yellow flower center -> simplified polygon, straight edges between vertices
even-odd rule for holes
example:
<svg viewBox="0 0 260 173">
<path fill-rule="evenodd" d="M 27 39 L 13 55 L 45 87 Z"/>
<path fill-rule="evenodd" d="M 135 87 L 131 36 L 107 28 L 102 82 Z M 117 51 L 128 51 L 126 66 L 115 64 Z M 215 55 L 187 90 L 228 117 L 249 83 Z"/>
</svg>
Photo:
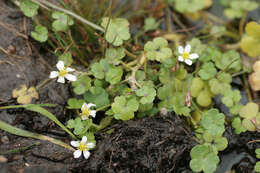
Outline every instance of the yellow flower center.
<svg viewBox="0 0 260 173">
<path fill-rule="evenodd" d="M 87 150 L 88 148 L 88 144 L 80 143 L 78 149 L 79 147 L 79 150 L 83 151 L 83 152 Z"/>
<path fill-rule="evenodd" d="M 182 56 L 184 59 L 188 59 L 190 56 L 190 54 L 185 52 L 182 54 Z"/>
<path fill-rule="evenodd" d="M 59 71 L 59 76 L 62 77 L 66 76 L 68 73 L 68 72 L 65 67 L 63 69 Z"/>
<path fill-rule="evenodd" d="M 88 118 L 90 114 L 90 110 L 86 107 L 86 108 L 82 110 L 81 116 Z"/>
</svg>

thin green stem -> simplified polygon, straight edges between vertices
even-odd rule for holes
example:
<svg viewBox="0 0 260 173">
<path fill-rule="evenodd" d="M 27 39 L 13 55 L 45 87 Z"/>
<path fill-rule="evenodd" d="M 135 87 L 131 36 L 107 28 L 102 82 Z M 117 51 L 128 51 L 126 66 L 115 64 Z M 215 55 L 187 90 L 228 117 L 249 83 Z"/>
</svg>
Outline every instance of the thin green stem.
<svg viewBox="0 0 260 173">
<path fill-rule="evenodd" d="M 76 14 L 70 11 L 63 8 L 57 6 L 49 2 L 44 0 L 45 1 L 41 0 L 31 0 L 35 3 L 41 6 L 44 5 L 54 9 L 65 13 L 69 15 L 86 24 L 97 30 L 102 31 L 100 32 L 105 32 L 105 30 L 101 27 L 91 22 Z"/>
<path fill-rule="evenodd" d="M 55 144 L 59 145 L 72 151 L 76 151 L 71 146 L 61 141 L 48 136 L 43 135 L 35 133 L 30 132 L 22 129 L 17 128 L 6 123 L 0 120 L 0 129 L 8 132 L 15 135 L 19 136 L 33 138 L 48 141 Z"/>
<path fill-rule="evenodd" d="M 110 104 L 103 106 L 97 109 L 96 108 L 96 112 L 101 111 L 111 106 L 111 104 Z"/>
<path fill-rule="evenodd" d="M 34 146 L 40 145 L 40 142 L 35 142 L 35 143 L 28 146 L 17 148 L 6 151 L 4 154 L 10 154 L 19 153 L 27 150 L 33 147 Z"/>
<path fill-rule="evenodd" d="M 23 108 L 25 108 L 33 104 L 28 104 L 26 105 L 16 105 L 2 106 L 1 105 L 0 110 L 7 109 Z M 32 105 L 43 106 L 50 107 L 54 107 L 57 105 L 55 104 L 34 104 Z"/>
</svg>

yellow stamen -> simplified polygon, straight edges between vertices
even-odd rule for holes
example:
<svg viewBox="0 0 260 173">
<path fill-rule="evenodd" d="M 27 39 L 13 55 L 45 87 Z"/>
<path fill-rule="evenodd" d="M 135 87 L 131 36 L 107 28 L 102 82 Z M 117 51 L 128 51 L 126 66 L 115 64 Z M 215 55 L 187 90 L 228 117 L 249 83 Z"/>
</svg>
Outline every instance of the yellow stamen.
<svg viewBox="0 0 260 173">
<path fill-rule="evenodd" d="M 188 59 L 190 56 L 190 54 L 185 52 L 182 54 L 183 59 Z"/>
<path fill-rule="evenodd" d="M 83 152 L 87 150 L 88 148 L 88 144 L 80 143 L 78 149 L 79 147 L 79 150 L 83 151 Z"/>
<path fill-rule="evenodd" d="M 67 75 L 68 74 L 68 70 L 67 72 L 66 68 L 63 68 L 63 69 L 59 71 L 59 76 L 63 77 Z"/>
<path fill-rule="evenodd" d="M 87 107 L 83 109 L 82 110 L 81 116 L 88 118 L 90 114 L 90 109 L 89 111 L 88 107 Z"/>
</svg>

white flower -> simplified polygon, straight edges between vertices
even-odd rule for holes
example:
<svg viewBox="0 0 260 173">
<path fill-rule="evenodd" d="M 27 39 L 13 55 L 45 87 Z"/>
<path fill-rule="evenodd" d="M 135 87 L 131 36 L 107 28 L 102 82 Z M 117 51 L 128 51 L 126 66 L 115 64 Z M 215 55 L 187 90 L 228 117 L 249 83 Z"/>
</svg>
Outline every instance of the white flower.
<svg viewBox="0 0 260 173">
<path fill-rule="evenodd" d="M 95 147 L 95 144 L 91 142 L 89 143 L 87 143 L 87 137 L 85 136 L 83 136 L 81 141 L 80 142 L 78 141 L 71 141 L 71 145 L 74 147 L 75 147 L 79 148 L 73 153 L 74 157 L 75 158 L 79 158 L 81 155 L 83 151 L 83 154 L 86 160 L 87 159 L 88 159 L 90 155 L 90 152 L 87 150 L 91 149 Z"/>
<path fill-rule="evenodd" d="M 83 120 L 85 120 L 89 118 L 89 116 L 92 116 L 94 119 L 96 115 L 96 111 L 94 110 L 90 110 L 91 107 L 96 106 L 96 105 L 92 103 L 86 104 L 88 103 L 84 103 L 81 108 L 81 113 L 80 113 L 82 121 Z"/>
<path fill-rule="evenodd" d="M 65 78 L 70 81 L 76 81 L 77 79 L 78 78 L 74 75 L 68 73 L 71 72 L 75 71 L 75 70 L 69 67 L 65 67 L 63 61 L 58 61 L 58 64 L 57 62 L 56 66 L 59 71 L 53 71 L 51 72 L 49 77 L 51 78 L 55 78 L 58 77 L 58 78 L 57 82 L 61 83 L 65 83 Z"/>
<path fill-rule="evenodd" d="M 178 56 L 178 60 L 182 62 L 184 61 L 186 64 L 191 65 L 192 65 L 192 59 L 197 59 L 199 57 L 198 54 L 194 53 L 190 54 L 191 48 L 191 47 L 188 43 L 185 48 L 181 46 L 178 47 L 178 50 L 180 54 L 180 56 Z"/>
</svg>

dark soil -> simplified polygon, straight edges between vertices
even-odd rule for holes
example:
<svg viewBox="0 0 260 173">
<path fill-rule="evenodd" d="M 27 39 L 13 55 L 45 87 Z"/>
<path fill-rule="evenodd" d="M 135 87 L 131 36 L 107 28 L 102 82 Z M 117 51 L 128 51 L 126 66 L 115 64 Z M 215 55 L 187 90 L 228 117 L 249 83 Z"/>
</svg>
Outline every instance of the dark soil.
<svg viewBox="0 0 260 173">
<path fill-rule="evenodd" d="M 152 118 L 146 118 L 118 123 L 101 132 L 96 135 L 97 147 L 92 151 L 89 160 L 79 159 L 74 159 L 71 152 L 61 147 L 45 141 L 40 141 L 40 145 L 31 146 L 37 142 L 37 140 L 19 137 L 0 131 L 0 173 L 45 173 L 94 172 L 115 173 L 120 172 L 124 173 L 131 172 L 153 172 L 164 173 L 168 172 L 179 173 L 187 173 L 191 172 L 189 168 L 189 153 L 192 147 L 196 144 L 192 136 L 191 130 L 186 127 L 184 122 L 180 117 L 170 114 L 164 117 L 158 115 Z M 12 90 L 23 84 L 30 86 L 37 86 L 48 77 L 50 70 L 55 66 L 56 58 L 40 45 L 32 40 L 28 39 L 30 31 L 32 27 L 29 20 L 23 16 L 21 12 L 7 4 L 4 0 L 0 0 L 0 47 L 6 50 L 10 50 L 8 54 L 0 51 L 0 106 L 17 104 L 15 99 L 12 98 Z M 254 143 L 248 144 L 248 142 L 260 138 L 259 133 L 246 133 L 236 136 L 230 127 L 225 134 L 229 141 L 229 147 L 224 151 L 219 154 L 222 161 L 216 173 L 224 173 L 232 168 L 238 173 L 249 173 L 253 172 L 253 168 L 256 161 L 254 150 L 259 147 L 259 143 Z M 13 110 L 0 110 L 0 119 L 14 126 L 56 138 L 68 143 L 70 142 L 70 138 L 52 122 L 46 118 L 38 114 L 18 109 Z M 65 109 L 66 101 L 71 95 L 69 85 L 63 85 L 55 82 L 52 82 L 39 90 L 40 99 L 32 103 L 52 103 L 59 104 L 54 108 L 49 110 L 56 115 L 59 120 L 65 124 L 69 117 Z M 13 153 L 7 152 L 15 149 L 21 149 Z M 113 130 L 113 134 L 107 134 L 107 130 Z M 32 146 L 24 151 L 22 147 Z M 7 161 L 3 160 L 2 156 L 6 157 Z"/>
</svg>

